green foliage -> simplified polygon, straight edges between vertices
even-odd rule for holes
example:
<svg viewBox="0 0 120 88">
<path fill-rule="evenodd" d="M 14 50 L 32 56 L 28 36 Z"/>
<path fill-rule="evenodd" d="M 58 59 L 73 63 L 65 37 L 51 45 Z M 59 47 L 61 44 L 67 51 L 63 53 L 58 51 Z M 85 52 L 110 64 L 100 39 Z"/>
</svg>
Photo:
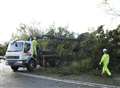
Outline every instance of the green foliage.
<svg viewBox="0 0 120 88">
<path fill-rule="evenodd" d="M 4 47 L 0 47 L 0 56 L 6 55 L 5 54 L 5 48 Z"/>
<path fill-rule="evenodd" d="M 91 58 L 85 58 L 80 61 L 73 61 L 71 65 L 70 64 L 71 72 L 75 74 L 79 74 L 81 72 L 85 72 L 89 71 L 92 67 L 92 63 Z"/>
<path fill-rule="evenodd" d="M 65 49 L 64 48 L 64 44 L 59 44 L 57 47 L 57 52 L 59 56 L 63 56 L 64 54 Z"/>
<path fill-rule="evenodd" d="M 4 56 L 7 49 L 8 43 L 3 44 L 5 45 L 0 45 L 0 56 Z"/>
<path fill-rule="evenodd" d="M 46 49 L 48 49 L 48 41 L 50 40 L 38 40 L 38 43 L 41 48 L 45 50 Z"/>
<path fill-rule="evenodd" d="M 44 34 L 48 35 L 52 38 L 54 36 L 62 39 L 52 39 L 50 40 L 49 38 L 41 40 L 38 40 L 39 47 L 40 47 L 44 49 L 51 49 L 51 51 L 55 51 L 58 55 L 60 58 L 61 63 L 62 61 L 60 72 L 62 73 L 69 74 L 73 73 L 78 74 L 83 71 L 87 71 L 91 69 L 96 69 L 103 53 L 102 54 L 102 49 L 105 48 L 107 48 L 109 52 L 110 56 L 110 66 L 112 70 L 120 71 L 120 64 L 119 66 L 120 58 L 119 60 L 120 56 L 120 27 L 119 25 L 116 29 L 109 31 L 107 30 L 105 33 L 104 29 L 104 25 L 99 26 L 94 32 L 90 33 L 87 32 L 85 33 L 80 34 L 77 39 L 79 41 L 62 40 L 66 38 L 70 38 L 74 39 L 75 34 L 74 33 L 67 30 L 67 27 L 55 27 L 55 25 L 53 25 L 48 28 L 46 33 L 39 30 L 35 28 L 28 25 L 23 25 L 18 29 L 18 33 L 15 34 L 15 36 L 13 36 L 13 39 L 17 38 L 20 39 L 28 40 L 28 39 L 31 33 L 31 36 L 40 36 Z"/>
<path fill-rule="evenodd" d="M 39 29 L 41 28 L 37 28 L 34 24 L 32 25 L 33 24 L 29 25 L 25 24 L 20 24 L 18 28 L 17 27 L 17 32 L 12 34 L 12 39 L 10 40 L 29 40 L 30 37 L 39 36 L 41 36 L 43 33 L 44 32 Z"/>
</svg>

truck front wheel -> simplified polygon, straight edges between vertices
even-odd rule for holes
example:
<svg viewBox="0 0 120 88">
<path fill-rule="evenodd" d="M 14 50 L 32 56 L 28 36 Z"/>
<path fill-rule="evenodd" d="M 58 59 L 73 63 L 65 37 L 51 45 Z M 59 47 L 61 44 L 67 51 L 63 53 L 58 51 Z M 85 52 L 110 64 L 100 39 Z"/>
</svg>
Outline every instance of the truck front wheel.
<svg viewBox="0 0 120 88">
<path fill-rule="evenodd" d="M 18 66 L 11 66 L 11 68 L 15 73 L 18 69 Z"/>
<path fill-rule="evenodd" d="M 36 61 L 32 59 L 31 59 L 27 65 L 27 69 L 29 72 L 33 71 L 36 67 Z"/>
</svg>

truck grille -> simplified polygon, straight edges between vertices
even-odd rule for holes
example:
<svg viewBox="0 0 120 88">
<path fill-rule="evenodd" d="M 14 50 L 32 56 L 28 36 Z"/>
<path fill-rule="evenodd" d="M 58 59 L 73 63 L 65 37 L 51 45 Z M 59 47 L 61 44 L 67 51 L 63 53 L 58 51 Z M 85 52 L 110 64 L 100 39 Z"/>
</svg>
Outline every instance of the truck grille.
<svg viewBox="0 0 120 88">
<path fill-rule="evenodd" d="M 5 58 L 10 59 L 19 59 L 19 56 L 8 56 Z"/>
</svg>

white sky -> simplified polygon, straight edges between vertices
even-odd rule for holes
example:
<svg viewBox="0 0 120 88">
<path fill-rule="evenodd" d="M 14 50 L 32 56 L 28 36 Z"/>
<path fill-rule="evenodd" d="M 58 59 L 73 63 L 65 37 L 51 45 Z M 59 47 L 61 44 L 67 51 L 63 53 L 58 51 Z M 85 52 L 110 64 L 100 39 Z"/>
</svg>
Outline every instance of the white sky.
<svg viewBox="0 0 120 88">
<path fill-rule="evenodd" d="M 17 28 L 22 21 L 22 23 L 26 23 L 28 24 L 35 21 L 40 22 L 41 25 L 47 27 L 52 24 L 54 23 L 59 26 L 63 26 L 67 25 L 69 26 L 69 30 L 71 30 L 77 33 L 81 33 L 87 31 L 88 29 L 88 27 L 96 27 L 100 25 L 101 24 L 111 24 L 111 16 L 106 15 L 104 11 L 98 6 L 100 6 L 99 4 L 101 0 L 0 0 L 0 43 L 2 43 L 9 40 L 11 36 L 12 33 L 16 31 L 16 26 Z M 118 22 L 118 19 L 117 21 L 114 22 Z"/>
</svg>

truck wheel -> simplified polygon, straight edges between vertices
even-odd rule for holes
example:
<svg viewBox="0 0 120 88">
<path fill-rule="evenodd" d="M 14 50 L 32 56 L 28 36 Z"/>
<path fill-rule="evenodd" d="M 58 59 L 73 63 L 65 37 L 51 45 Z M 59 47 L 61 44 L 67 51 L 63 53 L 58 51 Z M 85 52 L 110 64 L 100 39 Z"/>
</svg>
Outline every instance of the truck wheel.
<svg viewBox="0 0 120 88">
<path fill-rule="evenodd" d="M 11 68 L 15 73 L 18 69 L 18 66 L 11 66 Z"/>
<path fill-rule="evenodd" d="M 36 64 L 35 60 L 30 60 L 28 64 L 27 65 L 27 69 L 30 73 L 32 71 L 36 68 Z"/>
</svg>

